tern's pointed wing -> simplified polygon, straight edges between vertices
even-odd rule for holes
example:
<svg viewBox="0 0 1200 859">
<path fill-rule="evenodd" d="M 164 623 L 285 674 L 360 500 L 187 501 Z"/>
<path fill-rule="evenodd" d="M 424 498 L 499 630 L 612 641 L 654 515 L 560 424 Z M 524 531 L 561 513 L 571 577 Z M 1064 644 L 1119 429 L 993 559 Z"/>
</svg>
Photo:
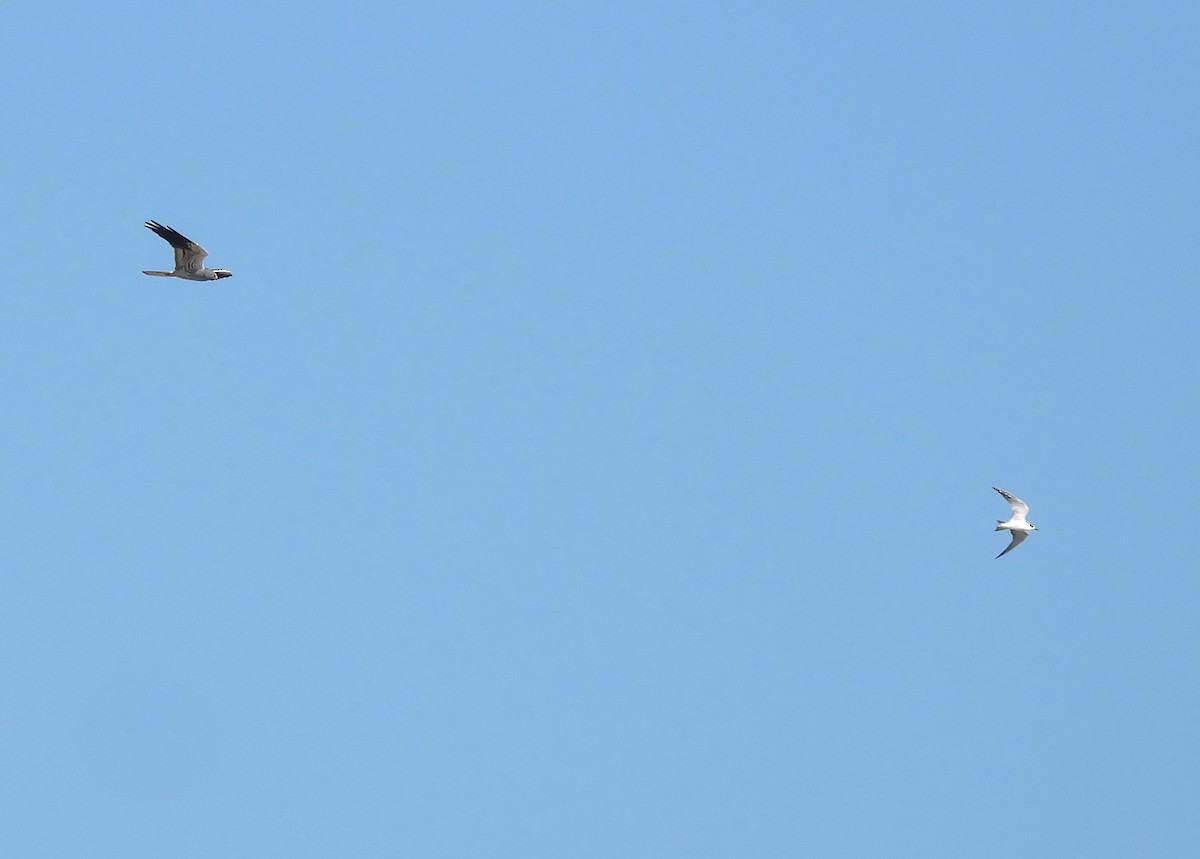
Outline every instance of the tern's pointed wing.
<svg viewBox="0 0 1200 859">
<path fill-rule="evenodd" d="M 176 269 L 196 271 L 203 267 L 203 261 L 208 254 L 204 248 L 184 236 L 172 228 L 160 224 L 155 221 L 147 221 L 145 226 L 170 244 L 174 249 Z"/>
<path fill-rule="evenodd" d="M 1012 540 L 1008 547 L 996 556 L 997 559 L 1010 551 L 1022 542 L 1028 536 L 1028 532 L 1022 531 L 1012 531 Z"/>
<path fill-rule="evenodd" d="M 1028 505 L 1023 501 L 1010 493 L 997 487 L 993 487 L 1009 504 L 1012 510 L 1013 519 L 1020 521 L 1024 521 L 1029 509 Z"/>
</svg>

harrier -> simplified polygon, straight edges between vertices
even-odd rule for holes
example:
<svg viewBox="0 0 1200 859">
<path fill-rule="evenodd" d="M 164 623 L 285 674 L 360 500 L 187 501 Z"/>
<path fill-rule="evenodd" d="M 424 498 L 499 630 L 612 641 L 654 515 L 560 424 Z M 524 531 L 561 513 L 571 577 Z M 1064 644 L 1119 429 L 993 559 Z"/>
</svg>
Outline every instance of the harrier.
<svg viewBox="0 0 1200 859">
<path fill-rule="evenodd" d="M 145 226 L 170 244 L 174 249 L 175 267 L 173 271 L 143 271 L 143 274 L 164 277 L 177 277 L 194 281 L 209 281 L 232 276 L 232 272 L 225 269 L 209 269 L 202 264 L 208 253 L 203 247 L 187 238 L 172 228 L 160 224 L 155 221 L 147 221 Z"/>
</svg>

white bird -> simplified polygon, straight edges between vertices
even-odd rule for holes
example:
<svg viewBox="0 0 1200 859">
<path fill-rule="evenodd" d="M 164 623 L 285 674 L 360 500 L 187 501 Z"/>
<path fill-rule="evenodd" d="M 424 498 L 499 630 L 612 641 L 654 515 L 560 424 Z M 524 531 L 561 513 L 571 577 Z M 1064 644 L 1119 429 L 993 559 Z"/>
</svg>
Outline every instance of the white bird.
<svg viewBox="0 0 1200 859">
<path fill-rule="evenodd" d="M 1010 551 L 1022 542 L 1031 531 L 1038 530 L 1037 526 L 1025 520 L 1030 507 L 1022 500 L 1004 490 L 997 487 L 993 487 L 1009 504 L 1012 510 L 1012 515 L 1008 521 L 997 520 L 996 531 L 1007 530 L 1012 534 L 1012 540 L 1008 547 L 997 555 L 997 559 Z"/>
<path fill-rule="evenodd" d="M 142 271 L 147 275 L 166 277 L 177 277 L 194 281 L 209 281 L 232 276 L 232 272 L 224 269 L 210 269 L 204 266 L 203 262 L 208 253 L 203 247 L 185 237 L 171 227 L 164 226 L 154 221 L 147 221 L 145 226 L 170 244 L 174 249 L 175 267 L 173 271 Z"/>
</svg>

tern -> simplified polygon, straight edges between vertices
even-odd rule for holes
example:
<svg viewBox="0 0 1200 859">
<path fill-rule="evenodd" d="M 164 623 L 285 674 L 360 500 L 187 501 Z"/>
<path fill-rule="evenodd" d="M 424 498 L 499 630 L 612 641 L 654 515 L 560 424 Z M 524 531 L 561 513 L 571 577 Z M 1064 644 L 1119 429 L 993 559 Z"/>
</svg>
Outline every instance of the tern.
<svg viewBox="0 0 1200 859">
<path fill-rule="evenodd" d="M 993 487 L 1009 504 L 1012 510 L 1012 514 L 1008 521 L 997 520 L 996 531 L 1007 530 L 1012 534 L 1012 540 L 1008 547 L 996 556 L 997 559 L 1010 551 L 1022 542 L 1028 535 L 1032 531 L 1038 530 L 1037 526 L 1025 520 L 1030 507 L 1022 500 L 1008 492 L 997 487 Z"/>
<path fill-rule="evenodd" d="M 204 266 L 203 262 L 208 254 L 203 247 L 187 238 L 172 228 L 152 220 L 145 223 L 146 227 L 165 240 L 174 248 L 175 267 L 173 271 L 143 271 L 143 274 L 164 277 L 177 277 L 194 281 L 209 281 L 233 276 L 232 272 L 225 269 L 211 269 Z"/>
</svg>

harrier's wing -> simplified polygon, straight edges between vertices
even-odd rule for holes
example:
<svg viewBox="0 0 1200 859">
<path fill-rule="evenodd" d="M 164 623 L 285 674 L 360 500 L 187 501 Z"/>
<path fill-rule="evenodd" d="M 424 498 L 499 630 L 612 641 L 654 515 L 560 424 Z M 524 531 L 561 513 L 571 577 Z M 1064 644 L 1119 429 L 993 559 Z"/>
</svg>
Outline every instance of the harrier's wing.
<svg viewBox="0 0 1200 859">
<path fill-rule="evenodd" d="M 197 271 L 203 267 L 203 262 L 208 254 L 203 247 L 187 238 L 172 228 L 160 224 L 155 221 L 149 221 L 144 225 L 157 235 L 165 240 L 174 248 L 175 264 L 177 269 L 189 271 Z"/>
</svg>

